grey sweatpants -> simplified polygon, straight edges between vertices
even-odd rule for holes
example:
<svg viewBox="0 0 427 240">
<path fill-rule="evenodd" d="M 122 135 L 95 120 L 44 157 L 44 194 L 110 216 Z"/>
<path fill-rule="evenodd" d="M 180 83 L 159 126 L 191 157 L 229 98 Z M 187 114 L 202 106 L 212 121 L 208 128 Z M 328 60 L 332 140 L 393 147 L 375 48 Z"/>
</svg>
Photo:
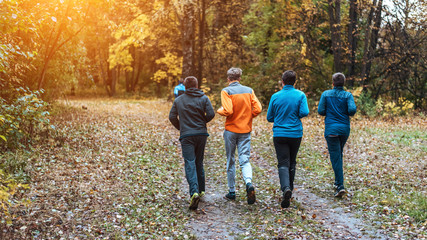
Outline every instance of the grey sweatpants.
<svg viewBox="0 0 427 240">
<path fill-rule="evenodd" d="M 236 173 L 235 164 L 235 151 L 237 146 L 238 154 L 238 158 L 242 173 L 245 184 L 252 182 L 252 168 L 250 162 L 250 149 L 251 133 L 236 133 L 225 130 L 224 133 L 224 138 L 226 151 L 227 161 L 227 176 L 229 191 L 231 192 L 235 192 L 235 171 Z"/>
</svg>

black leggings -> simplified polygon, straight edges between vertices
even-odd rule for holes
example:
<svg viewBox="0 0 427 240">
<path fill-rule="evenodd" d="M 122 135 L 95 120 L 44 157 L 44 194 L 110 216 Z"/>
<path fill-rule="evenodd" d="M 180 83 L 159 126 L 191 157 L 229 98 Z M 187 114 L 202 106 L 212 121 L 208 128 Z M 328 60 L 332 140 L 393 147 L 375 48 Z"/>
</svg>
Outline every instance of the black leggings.
<svg viewBox="0 0 427 240">
<path fill-rule="evenodd" d="M 276 151 L 277 158 L 278 162 L 278 169 L 280 181 L 281 189 L 283 192 L 286 188 L 290 188 L 293 192 L 294 187 L 293 183 L 295 178 L 296 158 L 301 142 L 301 138 L 274 137 L 273 140 Z"/>
</svg>

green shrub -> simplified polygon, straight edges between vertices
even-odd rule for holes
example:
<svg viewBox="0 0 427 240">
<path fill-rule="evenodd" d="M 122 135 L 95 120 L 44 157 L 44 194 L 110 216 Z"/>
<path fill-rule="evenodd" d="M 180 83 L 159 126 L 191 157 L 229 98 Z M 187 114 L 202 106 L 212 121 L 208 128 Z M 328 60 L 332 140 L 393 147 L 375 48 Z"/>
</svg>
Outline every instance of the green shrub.
<svg viewBox="0 0 427 240">
<path fill-rule="evenodd" d="M 28 89 L 18 88 L 14 97 L 8 101 L 0 97 L 0 150 L 14 150 L 18 148 L 26 148 L 32 145 L 33 140 L 39 137 L 43 133 L 47 132 L 49 124 L 47 105 L 39 96 L 44 92 L 40 91 L 32 91 Z"/>
<path fill-rule="evenodd" d="M 362 91 L 359 96 L 355 96 L 356 98 L 356 103 L 358 110 L 362 115 L 366 115 L 370 117 L 373 117 L 378 115 L 377 106 L 375 99 L 372 98 L 370 92 Z"/>
</svg>

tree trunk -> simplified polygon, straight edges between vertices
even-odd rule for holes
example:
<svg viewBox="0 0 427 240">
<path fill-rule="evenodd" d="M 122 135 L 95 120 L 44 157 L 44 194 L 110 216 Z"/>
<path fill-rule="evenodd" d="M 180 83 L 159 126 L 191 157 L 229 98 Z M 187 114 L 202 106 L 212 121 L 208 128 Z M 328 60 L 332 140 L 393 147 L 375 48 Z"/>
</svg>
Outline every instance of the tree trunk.
<svg viewBox="0 0 427 240">
<path fill-rule="evenodd" d="M 194 13 L 193 4 L 191 0 L 184 5 L 184 13 L 182 25 L 182 48 L 183 54 L 182 75 L 183 79 L 188 76 L 194 75 L 194 71 L 193 67 L 194 65 L 193 61 L 194 57 L 193 58 L 194 51 L 193 47 L 194 37 Z"/>
<path fill-rule="evenodd" d="M 341 42 L 341 33 L 340 35 L 341 27 L 341 23 L 340 4 L 340 0 L 328 0 L 328 10 L 330 22 L 331 33 L 332 49 L 334 57 L 334 71 L 336 72 L 340 72 L 342 71 L 341 64 L 342 49 Z"/>
<path fill-rule="evenodd" d="M 376 0 L 374 0 L 370 10 L 370 12 L 368 16 L 366 28 L 365 32 L 364 47 L 364 51 L 363 55 L 362 64 L 361 78 L 363 85 L 363 89 L 365 90 L 367 89 L 366 82 L 367 65 L 369 53 L 369 48 L 370 50 L 369 44 L 370 46 L 369 42 L 371 33 L 371 29 L 372 19 L 373 17 L 376 4 Z"/>
<path fill-rule="evenodd" d="M 73 38 L 79 34 L 86 25 L 87 24 L 83 23 L 79 30 L 78 30 L 66 39 L 60 43 L 59 42 L 60 37 L 65 28 L 65 24 L 64 21 L 66 15 L 67 17 L 71 7 L 71 1 L 68 1 L 67 9 L 66 9 L 65 13 L 60 21 L 61 22 L 58 28 L 58 31 L 55 38 L 51 44 L 52 36 L 55 30 L 52 31 L 46 44 L 46 49 L 43 66 L 40 76 L 38 80 L 38 89 L 41 89 L 44 83 L 46 72 L 50 61 L 59 49 Z M 85 15 L 84 16 L 84 21 L 85 21 L 88 14 L 88 12 L 90 8 L 90 4 L 88 4 Z"/>
<path fill-rule="evenodd" d="M 204 45 L 205 29 L 205 18 L 206 4 L 205 0 L 201 0 L 200 12 L 199 31 L 199 44 L 198 63 L 198 69 L 197 78 L 199 81 L 199 88 L 200 86 L 202 81 L 203 73 L 203 51 Z"/>
<path fill-rule="evenodd" d="M 348 40 L 350 53 L 348 65 L 347 64 L 348 74 L 347 78 L 348 80 L 348 85 L 353 88 L 354 84 L 356 59 L 355 52 L 356 54 L 357 44 L 358 31 L 357 27 L 358 11 L 358 5 L 357 0 L 350 0 L 350 4 L 349 17 L 350 19 L 348 31 Z"/>
<path fill-rule="evenodd" d="M 375 51 L 377 47 L 378 39 L 378 35 L 381 25 L 382 16 L 381 18 L 382 8 L 382 6 L 383 0 L 379 0 L 378 4 L 376 7 L 374 25 L 372 30 L 370 42 L 367 57 L 366 68 L 365 70 L 364 81 L 363 85 L 365 89 L 369 84 L 369 81 L 371 66 L 373 60 L 375 56 Z"/>
<path fill-rule="evenodd" d="M 139 55 L 137 61 L 137 68 L 136 72 L 135 77 L 132 82 L 131 91 L 134 92 L 135 92 L 137 84 L 139 80 L 140 75 L 142 67 L 143 59 L 143 55 L 141 50 L 138 50 Z"/>
</svg>

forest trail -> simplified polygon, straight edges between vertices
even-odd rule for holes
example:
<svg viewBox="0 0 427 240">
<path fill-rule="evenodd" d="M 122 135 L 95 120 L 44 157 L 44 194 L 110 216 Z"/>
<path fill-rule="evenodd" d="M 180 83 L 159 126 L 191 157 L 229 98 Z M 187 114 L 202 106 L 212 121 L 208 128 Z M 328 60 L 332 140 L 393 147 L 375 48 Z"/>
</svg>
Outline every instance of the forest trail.
<svg viewBox="0 0 427 240">
<path fill-rule="evenodd" d="M 225 156 L 222 137 L 224 120 L 218 115 L 209 125 L 209 136 L 205 154 L 206 195 L 200 203 L 197 211 L 188 210 L 188 187 L 184 174 L 184 166 L 180 150 L 179 133 L 168 121 L 170 103 L 165 101 L 117 100 L 76 100 L 61 103 L 61 110 L 52 120 L 58 130 L 49 140 L 39 146 L 38 153 L 29 159 L 32 179 L 30 192 L 26 193 L 29 203 L 24 209 L 11 209 L 11 213 L 18 216 L 0 235 L 10 239 L 49 239 L 68 238 L 91 239 L 156 239 L 160 237 L 167 239 L 183 238 L 188 239 L 288 239 L 306 238 L 317 239 L 388 239 L 388 232 L 378 231 L 378 226 L 355 215 L 359 213 L 350 200 L 334 201 L 331 188 L 326 195 L 312 186 L 323 182 L 316 169 L 310 170 L 304 163 L 311 156 L 325 151 L 324 146 L 316 150 L 311 150 L 312 144 L 303 146 L 299 156 L 301 160 L 297 166 L 297 188 L 290 209 L 281 209 L 278 177 L 272 148 L 270 127 L 263 118 L 255 119 L 253 132 L 251 161 L 254 169 L 254 182 L 257 192 L 257 202 L 253 205 L 248 205 L 239 166 L 236 175 L 237 201 L 227 201 L 223 197 L 227 191 Z M 320 120 L 311 118 L 306 131 L 308 136 L 317 135 L 312 141 L 319 142 L 320 135 L 316 125 Z"/>
<path fill-rule="evenodd" d="M 315 219 L 318 223 L 318 227 L 331 234 L 335 239 L 390 239 L 379 231 L 374 229 L 361 219 L 356 217 L 352 209 L 345 207 L 341 207 L 335 202 L 339 199 L 329 198 L 322 198 L 311 192 L 308 186 L 302 185 L 297 185 L 293 195 L 294 195 L 289 211 L 301 211 L 304 219 Z M 251 212 L 244 211 L 252 206 L 246 206 L 246 201 L 245 196 L 241 197 L 239 201 L 229 201 L 224 198 L 227 188 L 224 186 L 218 186 L 219 180 L 214 178 L 207 178 L 207 187 L 211 191 L 201 200 L 198 210 L 194 212 L 194 216 L 190 220 L 188 225 L 198 239 L 234 239 L 238 236 L 246 236 L 250 234 L 241 223 L 242 217 L 240 216 L 246 215 L 250 218 Z M 260 171 L 271 177 L 268 181 L 274 185 L 279 186 L 278 170 L 271 166 L 255 153 L 252 153 L 251 164 Z M 226 166 L 218 166 L 218 161 L 213 161 L 209 156 L 205 162 L 205 171 L 215 171 L 216 168 Z M 280 207 L 280 195 L 277 203 L 271 206 L 279 211 Z M 183 182 L 183 188 L 188 190 L 188 185 L 184 177 Z M 263 185 L 258 185 L 257 190 L 262 189 Z M 238 174 L 235 178 L 241 178 Z M 258 179 L 255 175 L 253 179 Z M 244 195 L 244 190 L 240 193 Z M 256 239 L 257 237 L 251 236 Z M 215 176 L 215 174 L 209 174 Z"/>
</svg>

